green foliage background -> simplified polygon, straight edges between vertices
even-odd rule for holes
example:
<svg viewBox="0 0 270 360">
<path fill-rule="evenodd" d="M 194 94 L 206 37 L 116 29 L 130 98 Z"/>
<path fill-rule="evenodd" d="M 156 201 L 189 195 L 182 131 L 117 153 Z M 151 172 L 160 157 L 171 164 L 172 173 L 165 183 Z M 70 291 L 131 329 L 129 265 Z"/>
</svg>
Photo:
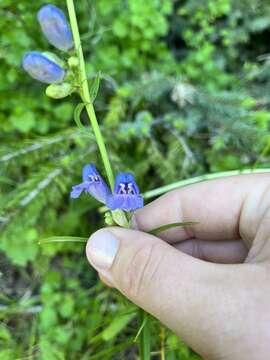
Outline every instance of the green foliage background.
<svg viewBox="0 0 270 360">
<path fill-rule="evenodd" d="M 270 8 L 268 0 L 204 0 L 175 1 L 171 0 L 79 0 L 76 4 L 89 78 L 101 69 L 103 76 L 102 85 L 95 105 L 115 169 L 133 171 L 143 192 L 181 179 L 210 172 L 257 167 L 270 167 L 268 154 L 270 109 Z M 134 339 L 139 325 L 135 308 L 114 291 L 108 289 L 98 282 L 95 272 L 90 268 L 85 259 L 83 246 L 76 244 L 53 244 L 38 246 L 38 239 L 53 235 L 87 236 L 102 225 L 102 215 L 97 212 L 98 203 L 86 196 L 75 202 L 70 201 L 69 192 L 72 185 L 80 182 L 82 164 L 91 162 L 100 163 L 93 137 L 85 137 L 73 124 L 73 111 L 78 99 L 68 98 L 58 102 L 45 97 L 43 85 L 32 80 L 21 69 L 21 58 L 25 51 L 50 49 L 37 24 L 36 12 L 44 2 L 2 0 L 0 6 L 0 215 L 0 360 L 28 359 L 135 359 L 138 347 Z M 166 360 L 194 360 L 199 358 L 171 333 L 166 331 Z M 150 325 L 153 352 L 160 349 L 160 325 L 153 319 Z M 54 4 L 65 9 L 65 1 L 56 0 Z"/>
</svg>

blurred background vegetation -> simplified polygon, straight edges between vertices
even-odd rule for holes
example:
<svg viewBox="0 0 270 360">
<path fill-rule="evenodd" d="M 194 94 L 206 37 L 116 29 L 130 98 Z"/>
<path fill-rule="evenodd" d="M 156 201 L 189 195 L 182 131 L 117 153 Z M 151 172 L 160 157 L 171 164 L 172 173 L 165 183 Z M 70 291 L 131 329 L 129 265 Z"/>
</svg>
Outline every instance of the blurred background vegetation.
<svg viewBox="0 0 270 360">
<path fill-rule="evenodd" d="M 258 167 L 269 167 L 270 73 L 270 8 L 268 0 L 184 0 L 79 0 L 76 4 L 89 77 L 101 69 L 103 78 L 100 91 L 95 103 L 97 114 L 103 129 L 115 170 L 126 170 L 135 173 L 142 192 L 182 179 L 211 172 Z M 0 219 L 0 360 L 29 359 L 136 359 L 137 345 L 134 341 L 139 325 L 136 315 L 136 309 L 118 294 L 100 284 L 95 273 L 85 260 L 84 247 L 79 244 L 60 244 L 38 245 L 38 239 L 53 235 L 87 236 L 103 224 L 102 215 L 97 212 L 99 204 L 88 195 L 73 203 L 69 198 L 69 192 L 72 185 L 80 182 L 82 165 L 91 162 L 100 163 L 94 139 L 85 136 L 75 127 L 73 119 L 74 106 L 80 99 L 68 98 L 61 101 L 55 101 L 45 97 L 43 85 L 31 79 L 21 68 L 21 58 L 25 51 L 50 49 L 38 26 L 35 13 L 44 4 L 41 0 L 31 1 L 2 0 L 0 4 Z M 164 332 L 153 318 L 151 325 L 153 359 L 158 359 L 160 348 L 165 347 L 167 360 L 194 360 L 199 358 L 168 330 Z M 65 1 L 55 0 L 53 4 L 65 9 Z"/>
</svg>

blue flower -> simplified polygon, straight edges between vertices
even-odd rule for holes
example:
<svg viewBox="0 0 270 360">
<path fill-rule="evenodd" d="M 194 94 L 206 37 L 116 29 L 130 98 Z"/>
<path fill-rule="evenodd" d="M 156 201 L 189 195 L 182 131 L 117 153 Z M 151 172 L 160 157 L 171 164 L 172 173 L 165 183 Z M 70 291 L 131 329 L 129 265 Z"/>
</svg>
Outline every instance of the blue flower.
<svg viewBox="0 0 270 360">
<path fill-rule="evenodd" d="M 114 190 L 114 193 L 108 196 L 106 203 L 107 207 L 111 209 L 111 210 L 120 209 L 127 211 L 132 211 L 137 209 L 143 207 L 144 202 L 143 197 L 139 194 L 140 192 L 133 175 L 129 173 L 119 173 L 116 178 Z"/>
<path fill-rule="evenodd" d="M 23 58 L 22 65 L 25 71 L 33 78 L 42 82 L 47 83 L 53 83 L 60 82 L 64 79 L 65 75 L 65 70 L 60 66 L 49 59 L 45 56 L 38 52 L 34 51 L 25 54 Z"/>
<path fill-rule="evenodd" d="M 99 201 L 105 204 L 106 203 L 106 199 L 109 195 L 111 193 L 107 185 L 93 164 L 90 164 L 83 167 L 82 178 L 83 182 L 81 184 L 73 186 L 70 194 L 71 198 L 78 198 L 83 191 L 87 192 Z"/>
<path fill-rule="evenodd" d="M 73 47 L 73 39 L 71 30 L 68 22 L 62 10 L 53 5 L 49 4 L 42 7 L 39 11 L 37 16 L 43 33 L 49 42 L 57 48 L 61 50 L 66 51 Z"/>
</svg>

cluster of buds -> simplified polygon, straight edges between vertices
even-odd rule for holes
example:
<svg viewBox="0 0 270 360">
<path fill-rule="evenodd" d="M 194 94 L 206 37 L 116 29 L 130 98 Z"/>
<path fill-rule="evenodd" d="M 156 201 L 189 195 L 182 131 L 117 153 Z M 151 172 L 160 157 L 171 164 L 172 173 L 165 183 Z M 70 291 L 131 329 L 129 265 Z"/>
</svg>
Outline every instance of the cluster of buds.
<svg viewBox="0 0 270 360">
<path fill-rule="evenodd" d="M 56 54 L 49 52 L 45 52 L 31 51 L 26 53 L 23 58 L 22 64 L 25 71 L 33 78 L 44 83 L 50 84 L 46 89 L 46 94 L 50 97 L 58 99 L 69 95 L 76 90 L 76 67 L 78 67 L 78 60 L 74 55 L 74 46 L 72 34 L 70 26 L 62 10 L 50 4 L 49 4 L 42 7 L 39 11 L 37 16 L 42 32 L 49 42 L 57 49 L 68 53 L 69 57 L 67 62 L 58 57 Z"/>
</svg>

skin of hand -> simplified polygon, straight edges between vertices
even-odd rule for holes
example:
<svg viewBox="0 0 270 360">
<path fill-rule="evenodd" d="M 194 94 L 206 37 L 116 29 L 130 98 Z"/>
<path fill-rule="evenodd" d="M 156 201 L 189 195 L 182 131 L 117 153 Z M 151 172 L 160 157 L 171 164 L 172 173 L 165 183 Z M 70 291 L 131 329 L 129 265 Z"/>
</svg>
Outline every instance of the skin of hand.
<svg viewBox="0 0 270 360">
<path fill-rule="evenodd" d="M 166 194 L 136 212 L 133 219 L 134 230 L 112 227 L 99 230 L 90 237 L 86 249 L 87 258 L 105 283 L 116 288 L 133 302 L 154 316 L 171 329 L 185 342 L 205 359 L 232 360 L 253 360 L 270 359 L 270 174 L 243 175 L 204 182 L 179 189 Z M 157 237 L 147 234 L 147 231 L 162 225 L 180 221 L 198 221 L 198 224 L 186 227 L 178 227 L 165 231 Z"/>
</svg>

